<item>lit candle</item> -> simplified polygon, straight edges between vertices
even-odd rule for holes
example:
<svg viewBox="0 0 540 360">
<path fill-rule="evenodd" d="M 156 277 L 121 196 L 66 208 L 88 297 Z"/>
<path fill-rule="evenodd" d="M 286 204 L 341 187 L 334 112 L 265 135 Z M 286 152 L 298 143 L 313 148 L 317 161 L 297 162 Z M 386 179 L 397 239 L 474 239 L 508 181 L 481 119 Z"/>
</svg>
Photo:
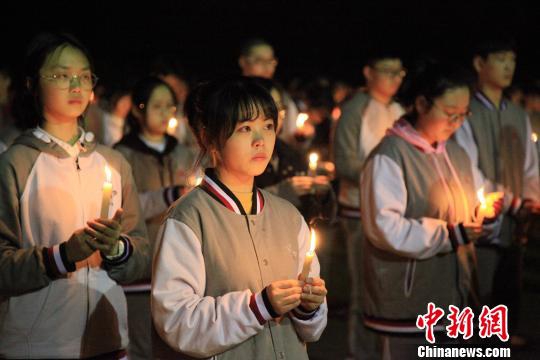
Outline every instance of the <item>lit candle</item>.
<svg viewBox="0 0 540 360">
<path fill-rule="evenodd" d="M 173 136 L 176 134 L 176 130 L 178 126 L 178 121 L 175 117 L 171 117 L 173 118 L 170 118 L 168 123 L 167 132 L 169 135 Z"/>
<path fill-rule="evenodd" d="M 301 129 L 303 128 L 305 123 L 308 119 L 308 114 L 304 113 L 299 113 L 297 117 L 296 124 L 297 129 Z"/>
<path fill-rule="evenodd" d="M 103 182 L 102 204 L 100 217 L 103 218 L 108 218 L 109 216 L 109 212 L 110 202 L 112 194 L 112 175 L 111 171 L 107 165 L 105 166 L 105 170 L 106 178 L 104 184 Z"/>
<path fill-rule="evenodd" d="M 538 142 L 538 136 L 534 131 L 531 136 L 533 142 L 536 143 Z"/>
<path fill-rule="evenodd" d="M 318 164 L 319 155 L 318 154 L 313 152 L 314 153 L 310 153 L 309 158 L 309 175 L 311 176 L 315 176 Z"/>
<path fill-rule="evenodd" d="M 306 254 L 300 279 L 305 280 L 307 279 L 310 271 L 312 262 L 315 255 L 316 238 L 315 231 L 314 229 L 311 229 L 311 239 L 309 251 Z"/>
<path fill-rule="evenodd" d="M 199 175 L 197 176 L 196 177 L 194 182 L 194 186 L 198 186 L 202 183 L 203 177 L 204 176 Z"/>
<path fill-rule="evenodd" d="M 487 199 L 484 193 L 484 187 L 482 187 L 477 191 L 477 195 L 480 205 L 478 212 L 477 218 L 477 222 L 481 224 L 485 218 L 495 218 L 495 212 L 494 203 L 502 197 L 502 193 L 499 192 L 487 194 Z"/>
</svg>

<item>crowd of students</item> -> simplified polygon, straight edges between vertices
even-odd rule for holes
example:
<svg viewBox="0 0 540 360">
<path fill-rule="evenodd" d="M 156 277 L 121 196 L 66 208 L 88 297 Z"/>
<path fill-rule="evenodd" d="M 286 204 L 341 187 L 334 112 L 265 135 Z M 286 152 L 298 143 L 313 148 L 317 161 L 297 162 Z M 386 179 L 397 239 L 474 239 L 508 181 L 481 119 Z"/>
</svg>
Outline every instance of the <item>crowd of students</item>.
<svg viewBox="0 0 540 360">
<path fill-rule="evenodd" d="M 28 46 L 21 89 L 12 100 L 7 94 L 11 79 L 9 73 L 0 70 L 1 125 L 0 130 L 0 211 L 0 358 L 180 359 L 185 358 L 255 359 L 308 359 L 306 345 L 323 337 L 328 315 L 325 258 L 314 256 L 308 276 L 302 270 L 310 249 L 310 227 L 331 244 L 336 233 L 345 236 L 351 285 L 348 321 L 348 356 L 352 359 L 391 359 L 416 358 L 416 350 L 409 345 L 424 343 L 424 330 L 416 326 L 416 317 L 426 312 L 429 301 L 442 308 L 504 304 L 509 307 L 511 343 L 517 346 L 527 341 L 517 332 L 523 247 L 531 221 L 540 213 L 540 180 L 535 128 L 535 92 L 526 101 L 532 115 L 505 96 L 516 67 L 516 50 L 512 40 L 501 38 L 481 42 L 471 55 L 475 79 L 457 65 L 420 58 L 408 72 L 400 56 L 384 50 L 372 55 L 361 69 L 367 84 L 357 91 L 321 79 L 286 90 L 272 79 L 278 62 L 272 46 L 262 38 L 246 41 L 237 59 L 242 75 L 204 81 L 190 88 L 182 75 L 162 69 L 142 76 L 128 88 L 118 88 L 104 107 L 91 56 L 83 45 L 71 35 L 46 33 L 38 35 Z M 493 196 L 493 214 L 482 216 L 477 190 Z M 438 331 L 437 342 L 460 343 Z M 316 152 L 320 158 L 308 167 L 308 153 Z M 343 232 L 324 231 L 339 226 Z"/>
</svg>

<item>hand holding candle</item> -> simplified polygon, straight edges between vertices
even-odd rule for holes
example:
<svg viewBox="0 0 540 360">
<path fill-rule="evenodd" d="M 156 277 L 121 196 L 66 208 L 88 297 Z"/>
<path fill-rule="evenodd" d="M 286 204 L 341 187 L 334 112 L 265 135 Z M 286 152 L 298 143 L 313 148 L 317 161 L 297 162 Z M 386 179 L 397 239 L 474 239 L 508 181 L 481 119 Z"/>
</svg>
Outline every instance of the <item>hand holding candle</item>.
<svg viewBox="0 0 540 360">
<path fill-rule="evenodd" d="M 306 254 L 304 262 L 302 271 L 300 276 L 300 280 L 306 280 L 308 277 L 311 269 L 311 265 L 314 257 L 315 255 L 316 237 L 315 230 L 311 228 L 311 235 L 310 246 L 309 250 Z"/>
<path fill-rule="evenodd" d="M 100 218 L 109 218 L 109 211 L 110 203 L 112 195 L 112 173 L 109 167 L 106 164 L 105 169 L 106 178 L 103 184 L 102 199 L 102 203 L 100 215 Z"/>
<path fill-rule="evenodd" d="M 478 209 L 477 219 L 477 223 L 483 223 L 485 218 L 492 219 L 498 216 L 499 211 L 500 212 L 501 205 L 500 203 L 502 199 L 504 194 L 501 192 L 493 192 L 486 195 L 484 193 L 484 187 L 482 187 L 477 191 L 477 196 L 480 203 Z"/>
</svg>

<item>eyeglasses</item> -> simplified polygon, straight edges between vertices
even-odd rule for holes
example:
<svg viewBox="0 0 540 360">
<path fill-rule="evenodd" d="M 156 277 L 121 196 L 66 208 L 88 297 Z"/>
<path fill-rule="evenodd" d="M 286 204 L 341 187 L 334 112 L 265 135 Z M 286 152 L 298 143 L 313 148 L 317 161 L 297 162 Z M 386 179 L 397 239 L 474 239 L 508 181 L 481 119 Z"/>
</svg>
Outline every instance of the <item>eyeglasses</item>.
<svg viewBox="0 0 540 360">
<path fill-rule="evenodd" d="M 268 66 L 272 67 L 276 67 L 278 63 L 278 60 L 275 58 L 269 59 L 265 59 L 257 57 L 252 57 L 248 58 L 248 60 L 251 64 L 258 65 Z"/>
<path fill-rule="evenodd" d="M 405 77 L 407 73 L 406 69 L 392 70 L 393 69 L 381 68 L 376 68 L 375 66 L 374 70 L 380 74 L 391 78 L 400 77 L 398 78 L 403 78 Z"/>
<path fill-rule="evenodd" d="M 446 115 L 447 119 L 451 124 L 457 123 L 461 123 L 466 119 L 464 118 L 469 117 L 473 114 L 469 110 L 464 113 L 458 114 L 457 113 L 453 114 L 448 113 L 448 112 L 439 106 L 435 103 L 433 103 L 433 106 L 437 108 Z"/>
<path fill-rule="evenodd" d="M 91 90 L 95 87 L 97 83 L 99 78 L 94 74 L 76 74 L 70 75 L 66 73 L 59 73 L 61 74 L 41 75 L 40 77 L 46 80 L 50 81 L 55 84 L 56 87 L 63 90 L 69 89 L 73 81 L 78 81 L 81 88 L 87 90 Z"/>
<path fill-rule="evenodd" d="M 149 111 L 160 112 L 168 114 L 176 113 L 177 107 L 174 105 L 152 105 L 149 107 Z M 142 110 L 146 107 L 145 104 L 141 103 L 138 107 Z"/>
</svg>

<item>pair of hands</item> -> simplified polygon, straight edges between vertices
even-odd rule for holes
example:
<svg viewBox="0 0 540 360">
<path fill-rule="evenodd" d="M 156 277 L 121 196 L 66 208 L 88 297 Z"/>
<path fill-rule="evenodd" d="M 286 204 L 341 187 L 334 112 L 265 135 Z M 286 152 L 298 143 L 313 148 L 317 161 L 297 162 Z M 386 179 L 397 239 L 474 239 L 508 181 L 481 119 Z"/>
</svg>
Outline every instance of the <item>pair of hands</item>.
<svg viewBox="0 0 540 360">
<path fill-rule="evenodd" d="M 484 226 L 488 223 L 493 223 L 500 215 L 503 210 L 504 206 L 504 199 L 501 193 L 491 193 L 486 195 L 488 197 L 493 194 L 496 198 L 492 199 L 488 199 L 491 204 L 494 210 L 494 217 L 490 218 L 484 219 L 483 223 L 474 222 L 464 223 L 463 225 L 468 239 L 472 242 L 477 242 L 481 238 L 491 235 L 494 230 L 493 226 Z M 475 210 L 478 215 L 479 210 L 478 206 Z"/>
<path fill-rule="evenodd" d="M 111 219 L 100 218 L 87 222 L 87 227 L 76 230 L 70 238 L 65 244 L 66 256 L 70 262 L 76 262 L 84 260 L 90 256 L 96 251 L 100 251 L 106 256 L 114 256 L 118 254 L 119 244 L 119 240 L 122 229 L 120 222 L 123 213 L 123 209 L 119 208 Z"/>
<path fill-rule="evenodd" d="M 329 183 L 329 178 L 326 176 L 320 175 L 315 177 L 309 176 L 294 176 L 286 180 L 288 180 L 296 195 L 299 196 L 306 195 L 314 192 L 324 193 L 328 192 L 330 188 Z"/>
<path fill-rule="evenodd" d="M 270 302 L 273 308 L 279 315 L 283 315 L 292 310 L 300 305 L 306 310 L 311 312 L 315 310 L 322 304 L 327 293 L 324 280 L 318 277 L 309 278 L 304 281 L 299 276 L 299 280 L 282 280 L 272 282 L 267 288 L 267 294 Z"/>
</svg>

